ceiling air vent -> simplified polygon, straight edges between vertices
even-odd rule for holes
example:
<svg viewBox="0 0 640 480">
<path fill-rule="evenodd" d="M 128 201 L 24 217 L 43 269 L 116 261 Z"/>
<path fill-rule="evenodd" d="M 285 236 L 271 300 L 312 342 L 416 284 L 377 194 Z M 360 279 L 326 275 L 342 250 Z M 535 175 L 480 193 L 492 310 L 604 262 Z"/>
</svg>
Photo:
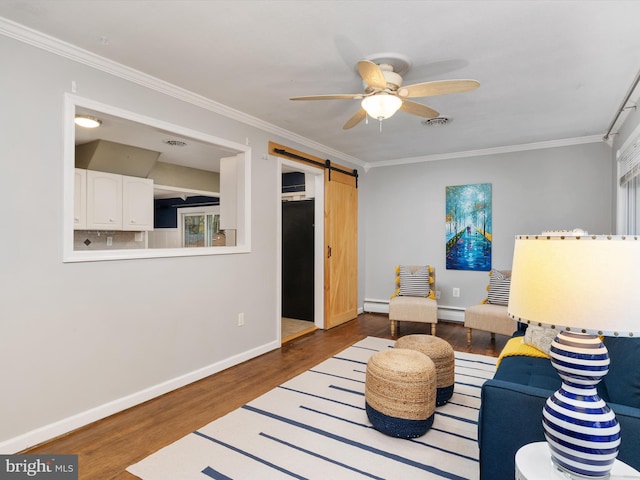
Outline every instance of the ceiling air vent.
<svg viewBox="0 0 640 480">
<path fill-rule="evenodd" d="M 421 123 L 426 126 L 444 126 L 451 122 L 453 120 L 452 119 L 445 117 L 434 117 L 436 118 L 432 118 L 424 120 Z"/>
<path fill-rule="evenodd" d="M 164 143 L 171 146 L 183 147 L 187 145 L 187 143 L 183 141 L 179 140 L 164 140 L 163 143 Z"/>
</svg>

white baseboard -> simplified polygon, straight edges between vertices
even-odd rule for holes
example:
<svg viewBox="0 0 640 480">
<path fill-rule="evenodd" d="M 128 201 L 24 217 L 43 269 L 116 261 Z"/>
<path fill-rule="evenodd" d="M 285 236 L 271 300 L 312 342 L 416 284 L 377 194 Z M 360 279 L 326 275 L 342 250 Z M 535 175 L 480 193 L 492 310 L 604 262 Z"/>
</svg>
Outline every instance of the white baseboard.
<svg viewBox="0 0 640 480">
<path fill-rule="evenodd" d="M 461 307 L 438 305 L 438 319 L 443 320 L 459 322 L 464 322 L 464 313 L 465 309 Z M 365 299 L 364 304 L 364 311 L 367 312 L 388 314 L 389 310 L 389 300 L 373 299 Z"/>
<path fill-rule="evenodd" d="M 129 408 L 209 376 L 280 347 L 279 343 L 274 341 L 260 346 L 256 348 L 161 383 L 72 416 L 25 433 L 19 436 L 0 442 L 0 454 L 13 454 L 52 439 Z"/>
</svg>

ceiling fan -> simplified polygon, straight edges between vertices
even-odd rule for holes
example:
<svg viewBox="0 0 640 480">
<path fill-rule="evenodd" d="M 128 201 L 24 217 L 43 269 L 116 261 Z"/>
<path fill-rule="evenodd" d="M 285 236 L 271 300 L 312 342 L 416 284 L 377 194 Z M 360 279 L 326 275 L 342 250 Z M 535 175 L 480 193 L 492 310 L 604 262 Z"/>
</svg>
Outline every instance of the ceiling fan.
<svg viewBox="0 0 640 480">
<path fill-rule="evenodd" d="M 289 100 L 322 100 L 345 99 L 362 99 L 361 108 L 344 124 L 343 129 L 350 129 L 369 116 L 381 121 L 390 117 L 399 110 L 415 115 L 427 118 L 434 118 L 440 116 L 437 111 L 423 104 L 408 99 L 469 91 L 479 87 L 480 83 L 475 80 L 444 80 L 419 83 L 402 87 L 401 70 L 408 71 L 409 63 L 405 61 L 398 67 L 393 65 L 395 58 L 389 59 L 380 59 L 378 64 L 373 57 L 373 61 L 365 59 L 358 62 L 357 71 L 363 80 L 364 92 L 356 94 L 336 94 L 293 97 Z"/>
</svg>

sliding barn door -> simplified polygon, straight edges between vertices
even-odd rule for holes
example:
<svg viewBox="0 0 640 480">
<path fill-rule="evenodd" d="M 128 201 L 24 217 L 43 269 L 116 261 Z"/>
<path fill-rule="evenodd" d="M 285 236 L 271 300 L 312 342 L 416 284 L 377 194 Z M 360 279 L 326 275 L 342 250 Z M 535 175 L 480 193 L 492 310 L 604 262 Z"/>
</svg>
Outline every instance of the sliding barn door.
<svg viewBox="0 0 640 480">
<path fill-rule="evenodd" d="M 269 154 L 291 159 L 309 164 L 325 169 L 324 178 L 324 256 L 324 329 L 330 328 L 357 317 L 358 260 L 357 243 L 358 204 L 357 185 L 357 170 L 350 171 L 331 162 L 269 141 Z"/>
<path fill-rule="evenodd" d="M 358 265 L 357 244 L 358 199 L 357 192 L 357 178 L 328 168 L 325 172 L 325 328 L 330 328 L 357 317 L 357 269 Z"/>
</svg>

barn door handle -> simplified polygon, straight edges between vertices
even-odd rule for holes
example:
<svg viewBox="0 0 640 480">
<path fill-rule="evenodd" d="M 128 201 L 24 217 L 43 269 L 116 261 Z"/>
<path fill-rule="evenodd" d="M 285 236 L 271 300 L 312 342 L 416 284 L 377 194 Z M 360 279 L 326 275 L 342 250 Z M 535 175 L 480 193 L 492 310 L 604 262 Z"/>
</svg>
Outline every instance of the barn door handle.
<svg viewBox="0 0 640 480">
<path fill-rule="evenodd" d="M 328 246 L 327 249 L 327 258 L 331 258 L 332 253 L 331 246 Z"/>
</svg>

